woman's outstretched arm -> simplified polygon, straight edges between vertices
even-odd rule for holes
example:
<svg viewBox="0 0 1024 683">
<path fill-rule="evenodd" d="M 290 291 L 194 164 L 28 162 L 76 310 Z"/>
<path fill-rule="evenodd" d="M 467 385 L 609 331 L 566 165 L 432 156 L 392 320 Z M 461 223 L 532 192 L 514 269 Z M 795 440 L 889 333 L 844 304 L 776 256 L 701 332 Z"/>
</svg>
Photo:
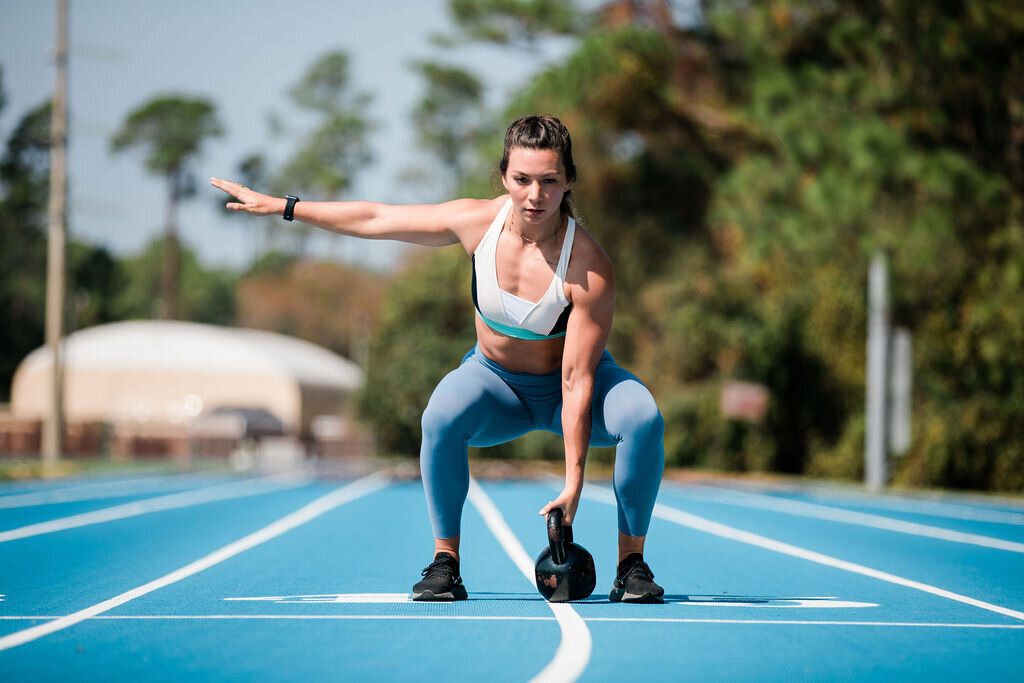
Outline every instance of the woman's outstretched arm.
<svg viewBox="0 0 1024 683">
<path fill-rule="evenodd" d="M 460 199 L 440 204 L 399 206 L 364 201 L 336 202 L 301 201 L 294 205 L 294 220 L 338 233 L 369 239 L 388 239 L 428 246 L 445 246 L 467 241 L 466 231 L 480 224 L 480 216 L 486 216 L 493 200 Z M 218 178 L 211 178 L 211 185 L 229 194 L 235 201 L 226 204 L 227 209 L 259 216 L 282 216 L 287 199 L 274 197 L 257 192 L 237 183 Z"/>
</svg>

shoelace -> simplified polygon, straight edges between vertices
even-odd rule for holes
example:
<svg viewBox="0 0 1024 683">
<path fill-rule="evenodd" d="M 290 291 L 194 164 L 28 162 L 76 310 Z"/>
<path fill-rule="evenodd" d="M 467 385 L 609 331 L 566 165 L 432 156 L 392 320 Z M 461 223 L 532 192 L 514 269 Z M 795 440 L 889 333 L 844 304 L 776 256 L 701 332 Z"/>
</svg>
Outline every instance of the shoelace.
<svg viewBox="0 0 1024 683">
<path fill-rule="evenodd" d="M 425 577 L 443 574 L 446 579 L 452 580 L 456 579 L 456 573 L 454 568 L 445 560 L 438 560 L 440 561 L 435 561 L 422 570 L 421 575 Z"/>
<path fill-rule="evenodd" d="M 621 578 L 623 581 L 631 577 L 635 577 L 649 582 L 653 580 L 654 576 L 653 572 L 645 561 L 640 561 L 636 562 L 629 567 Z"/>
</svg>

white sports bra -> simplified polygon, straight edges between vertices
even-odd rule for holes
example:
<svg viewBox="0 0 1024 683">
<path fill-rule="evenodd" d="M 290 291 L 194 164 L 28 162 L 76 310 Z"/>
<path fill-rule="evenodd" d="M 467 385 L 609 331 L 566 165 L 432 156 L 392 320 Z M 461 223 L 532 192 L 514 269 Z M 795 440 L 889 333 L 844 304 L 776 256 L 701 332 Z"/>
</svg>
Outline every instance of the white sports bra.
<svg viewBox="0 0 1024 683">
<path fill-rule="evenodd" d="M 480 318 L 491 328 L 503 334 L 522 339 L 548 339 L 564 336 L 572 305 L 565 296 L 563 287 L 572 249 L 576 223 L 570 216 L 558 264 L 550 286 L 538 303 L 530 302 L 500 289 L 497 281 L 496 262 L 496 250 L 499 237 L 512 204 L 510 198 L 498 213 L 474 252 L 472 290 L 474 304 Z"/>
</svg>

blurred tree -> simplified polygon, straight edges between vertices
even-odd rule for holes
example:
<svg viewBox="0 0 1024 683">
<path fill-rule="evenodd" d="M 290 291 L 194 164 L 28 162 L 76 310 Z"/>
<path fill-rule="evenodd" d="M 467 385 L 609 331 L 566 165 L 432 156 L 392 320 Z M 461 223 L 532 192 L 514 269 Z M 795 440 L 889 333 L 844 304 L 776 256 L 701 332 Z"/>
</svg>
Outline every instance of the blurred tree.
<svg viewBox="0 0 1024 683">
<path fill-rule="evenodd" d="M 442 43 L 480 40 L 504 44 L 519 44 L 531 46 L 541 37 L 556 35 L 578 35 L 586 29 L 588 15 L 580 10 L 569 0 L 449 0 L 449 10 L 460 31 L 454 38 L 441 39 Z"/>
<path fill-rule="evenodd" d="M 348 56 L 342 52 L 330 52 L 319 58 L 289 92 L 295 104 L 318 117 L 319 121 L 296 147 L 294 152 L 275 177 L 269 188 L 275 195 L 294 194 L 324 200 L 338 199 L 349 189 L 357 172 L 373 159 L 365 140 L 372 124 L 365 114 L 370 101 L 369 94 L 352 91 Z M 298 252 L 302 253 L 310 228 L 296 223 L 294 227 L 299 246 Z"/>
<path fill-rule="evenodd" d="M 385 452 L 412 456 L 418 453 L 420 437 L 420 416 L 436 384 L 448 372 L 456 367 L 462 357 L 475 343 L 474 317 L 470 295 L 470 274 L 465 253 L 459 246 L 433 250 L 421 250 L 388 292 L 372 339 L 366 384 L 359 398 L 360 414 L 375 427 L 379 447 Z"/>
<path fill-rule="evenodd" d="M 463 69 L 428 61 L 419 61 L 412 64 L 412 68 L 426 80 L 426 90 L 413 112 L 412 117 L 421 146 L 433 154 L 440 162 L 450 180 L 445 185 L 458 189 L 464 184 L 468 157 L 483 133 L 485 124 L 482 104 L 482 85 L 476 77 Z"/>
<path fill-rule="evenodd" d="M 1024 490 L 1024 237 L 1021 152 L 1024 136 L 1024 6 L 996 1 L 926 4 L 903 0 L 867 5 L 849 0 L 754 3 L 738 0 L 703 5 L 706 24 L 680 23 L 673 3 L 657 0 L 616 0 L 587 15 L 573 54 L 537 75 L 502 115 L 502 125 L 521 114 L 543 112 L 560 116 L 572 131 L 580 179 L 575 189 L 585 228 L 597 237 L 615 261 L 619 296 L 610 349 L 650 384 L 667 419 L 666 448 L 670 464 L 860 478 L 863 459 L 866 267 L 872 251 L 887 249 L 892 266 L 894 320 L 915 332 L 915 437 L 910 453 L 894 465 L 900 484 Z M 428 319 L 416 314 L 431 269 L 457 276 L 458 256 L 444 251 L 397 280 L 375 347 L 393 363 L 377 368 L 379 384 L 398 395 L 366 394 L 385 443 L 415 449 L 420 411 L 435 381 L 468 344 L 452 331 L 438 334 L 430 321 L 471 320 L 472 312 L 451 280 L 452 298 L 430 301 Z M 547 34 L 530 16 L 531 2 L 470 1 L 451 4 L 466 37 L 512 44 Z M 760 425 L 723 417 L 718 399 L 724 384 L 735 379 L 758 381 L 772 392 L 767 415 Z M 495 131 L 480 142 L 476 172 L 467 172 L 462 194 L 488 194 L 486 178 L 502 144 Z M 423 339 L 430 339 L 432 358 L 447 358 L 429 373 L 419 374 Z M 402 330 L 398 314 L 423 324 Z"/>
<path fill-rule="evenodd" d="M 7 99 L 6 92 L 4 88 L 3 71 L 3 66 L 4 65 L 0 64 L 0 113 L 5 108 L 7 103 Z"/>
<path fill-rule="evenodd" d="M 733 170 L 719 185 L 709 218 L 717 243 L 730 246 L 721 268 L 747 274 L 765 311 L 785 311 L 800 322 L 802 352 L 820 360 L 818 375 L 839 386 L 839 437 L 829 438 L 830 402 L 818 403 L 822 390 L 806 392 L 806 420 L 792 426 L 807 434 L 804 466 L 816 474 L 858 476 L 863 455 L 864 277 L 869 252 L 882 246 L 892 253 L 895 320 L 915 330 L 916 437 L 910 456 L 897 464 L 896 480 L 916 484 L 1021 489 L 1024 460 L 1024 386 L 1010 378 L 1024 375 L 1020 349 L 1024 322 L 1019 306 L 1006 305 L 1013 290 L 1020 294 L 1021 189 L 1019 184 L 1024 68 L 1017 46 L 1024 37 L 1024 8 L 1011 3 L 929 4 L 893 2 L 868 6 L 855 2 L 753 5 L 738 2 L 717 4 L 709 18 L 717 39 L 731 46 L 733 67 L 723 73 L 753 142 Z M 735 344 L 736 368 L 756 375 L 773 363 L 749 344 Z M 813 389 L 813 375 L 802 382 Z"/>
<path fill-rule="evenodd" d="M 195 193 L 195 180 L 189 169 L 189 164 L 200 152 L 203 142 L 208 138 L 223 135 L 223 129 L 217 118 L 214 105 L 205 99 L 168 95 L 155 98 L 132 111 L 112 138 L 111 147 L 115 153 L 131 148 L 142 148 L 145 152 L 145 163 L 148 170 L 164 177 L 167 183 L 167 198 L 163 245 L 165 249 L 160 270 L 159 309 L 156 313 L 159 318 L 177 319 L 181 314 L 179 303 L 179 283 L 181 264 L 180 247 L 177 234 L 177 213 L 179 202 Z"/>
<path fill-rule="evenodd" d="M 65 327 L 69 332 L 122 319 L 115 304 L 125 280 L 123 266 L 106 248 L 72 240 L 68 245 L 69 292 L 69 320 Z"/>
<path fill-rule="evenodd" d="M 299 337 L 316 343 L 358 361 L 370 330 L 375 322 L 389 281 L 378 273 L 331 263 L 300 260 L 279 252 L 270 252 L 239 281 L 236 295 L 238 324 L 245 327 L 269 330 Z"/>
<path fill-rule="evenodd" d="M 18 122 L 7 141 L 0 162 L 0 265 L 0 314 L 4 321 L 4 333 L 0 335 L 0 401 L 7 400 L 15 369 L 26 355 L 44 343 L 47 214 L 51 107 L 49 101 L 32 110 Z M 106 250 L 71 239 L 68 244 L 67 281 L 69 300 L 65 328 L 68 334 L 79 328 L 116 320 L 119 315 L 113 303 L 121 281 L 120 265 Z"/>
<path fill-rule="evenodd" d="M 179 319 L 221 325 L 234 325 L 236 320 L 235 291 L 239 277 L 231 271 L 220 269 L 205 269 L 198 260 L 194 252 L 185 245 L 180 245 Z M 158 313 L 162 282 L 160 265 L 165 252 L 164 237 L 155 238 L 138 256 L 125 259 L 121 263 L 120 286 L 113 304 L 114 313 L 119 319 L 148 318 L 155 317 Z"/>
<path fill-rule="evenodd" d="M 0 400 L 7 400 L 14 371 L 24 356 L 42 344 L 44 339 L 46 251 L 46 210 L 49 178 L 50 106 L 48 102 L 30 111 L 16 124 L 7 140 L 0 164 L 0 258 L 0 316 L 3 320 L 4 331 L 0 338 Z"/>
<path fill-rule="evenodd" d="M 291 253 L 277 250 L 272 250 L 267 252 L 253 262 L 242 276 L 247 278 L 267 274 L 272 274 L 279 275 L 286 272 L 299 260 L 297 256 Z"/>
</svg>

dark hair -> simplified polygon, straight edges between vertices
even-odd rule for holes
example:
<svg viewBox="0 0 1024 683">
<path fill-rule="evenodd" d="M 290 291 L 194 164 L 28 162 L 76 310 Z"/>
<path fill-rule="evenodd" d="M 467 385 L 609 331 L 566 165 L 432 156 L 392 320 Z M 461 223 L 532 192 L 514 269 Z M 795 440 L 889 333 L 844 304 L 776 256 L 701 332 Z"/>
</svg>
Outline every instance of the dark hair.
<svg viewBox="0 0 1024 683">
<path fill-rule="evenodd" d="M 558 118 L 547 115 L 533 115 L 523 117 L 513 122 L 506 131 L 503 154 L 499 167 L 502 178 L 508 170 L 510 150 L 516 147 L 539 150 L 552 150 L 558 153 L 569 182 L 575 182 L 577 175 L 572 155 L 572 143 L 568 130 Z M 569 189 L 563 196 L 560 208 L 563 213 L 575 218 L 575 209 Z"/>
</svg>

